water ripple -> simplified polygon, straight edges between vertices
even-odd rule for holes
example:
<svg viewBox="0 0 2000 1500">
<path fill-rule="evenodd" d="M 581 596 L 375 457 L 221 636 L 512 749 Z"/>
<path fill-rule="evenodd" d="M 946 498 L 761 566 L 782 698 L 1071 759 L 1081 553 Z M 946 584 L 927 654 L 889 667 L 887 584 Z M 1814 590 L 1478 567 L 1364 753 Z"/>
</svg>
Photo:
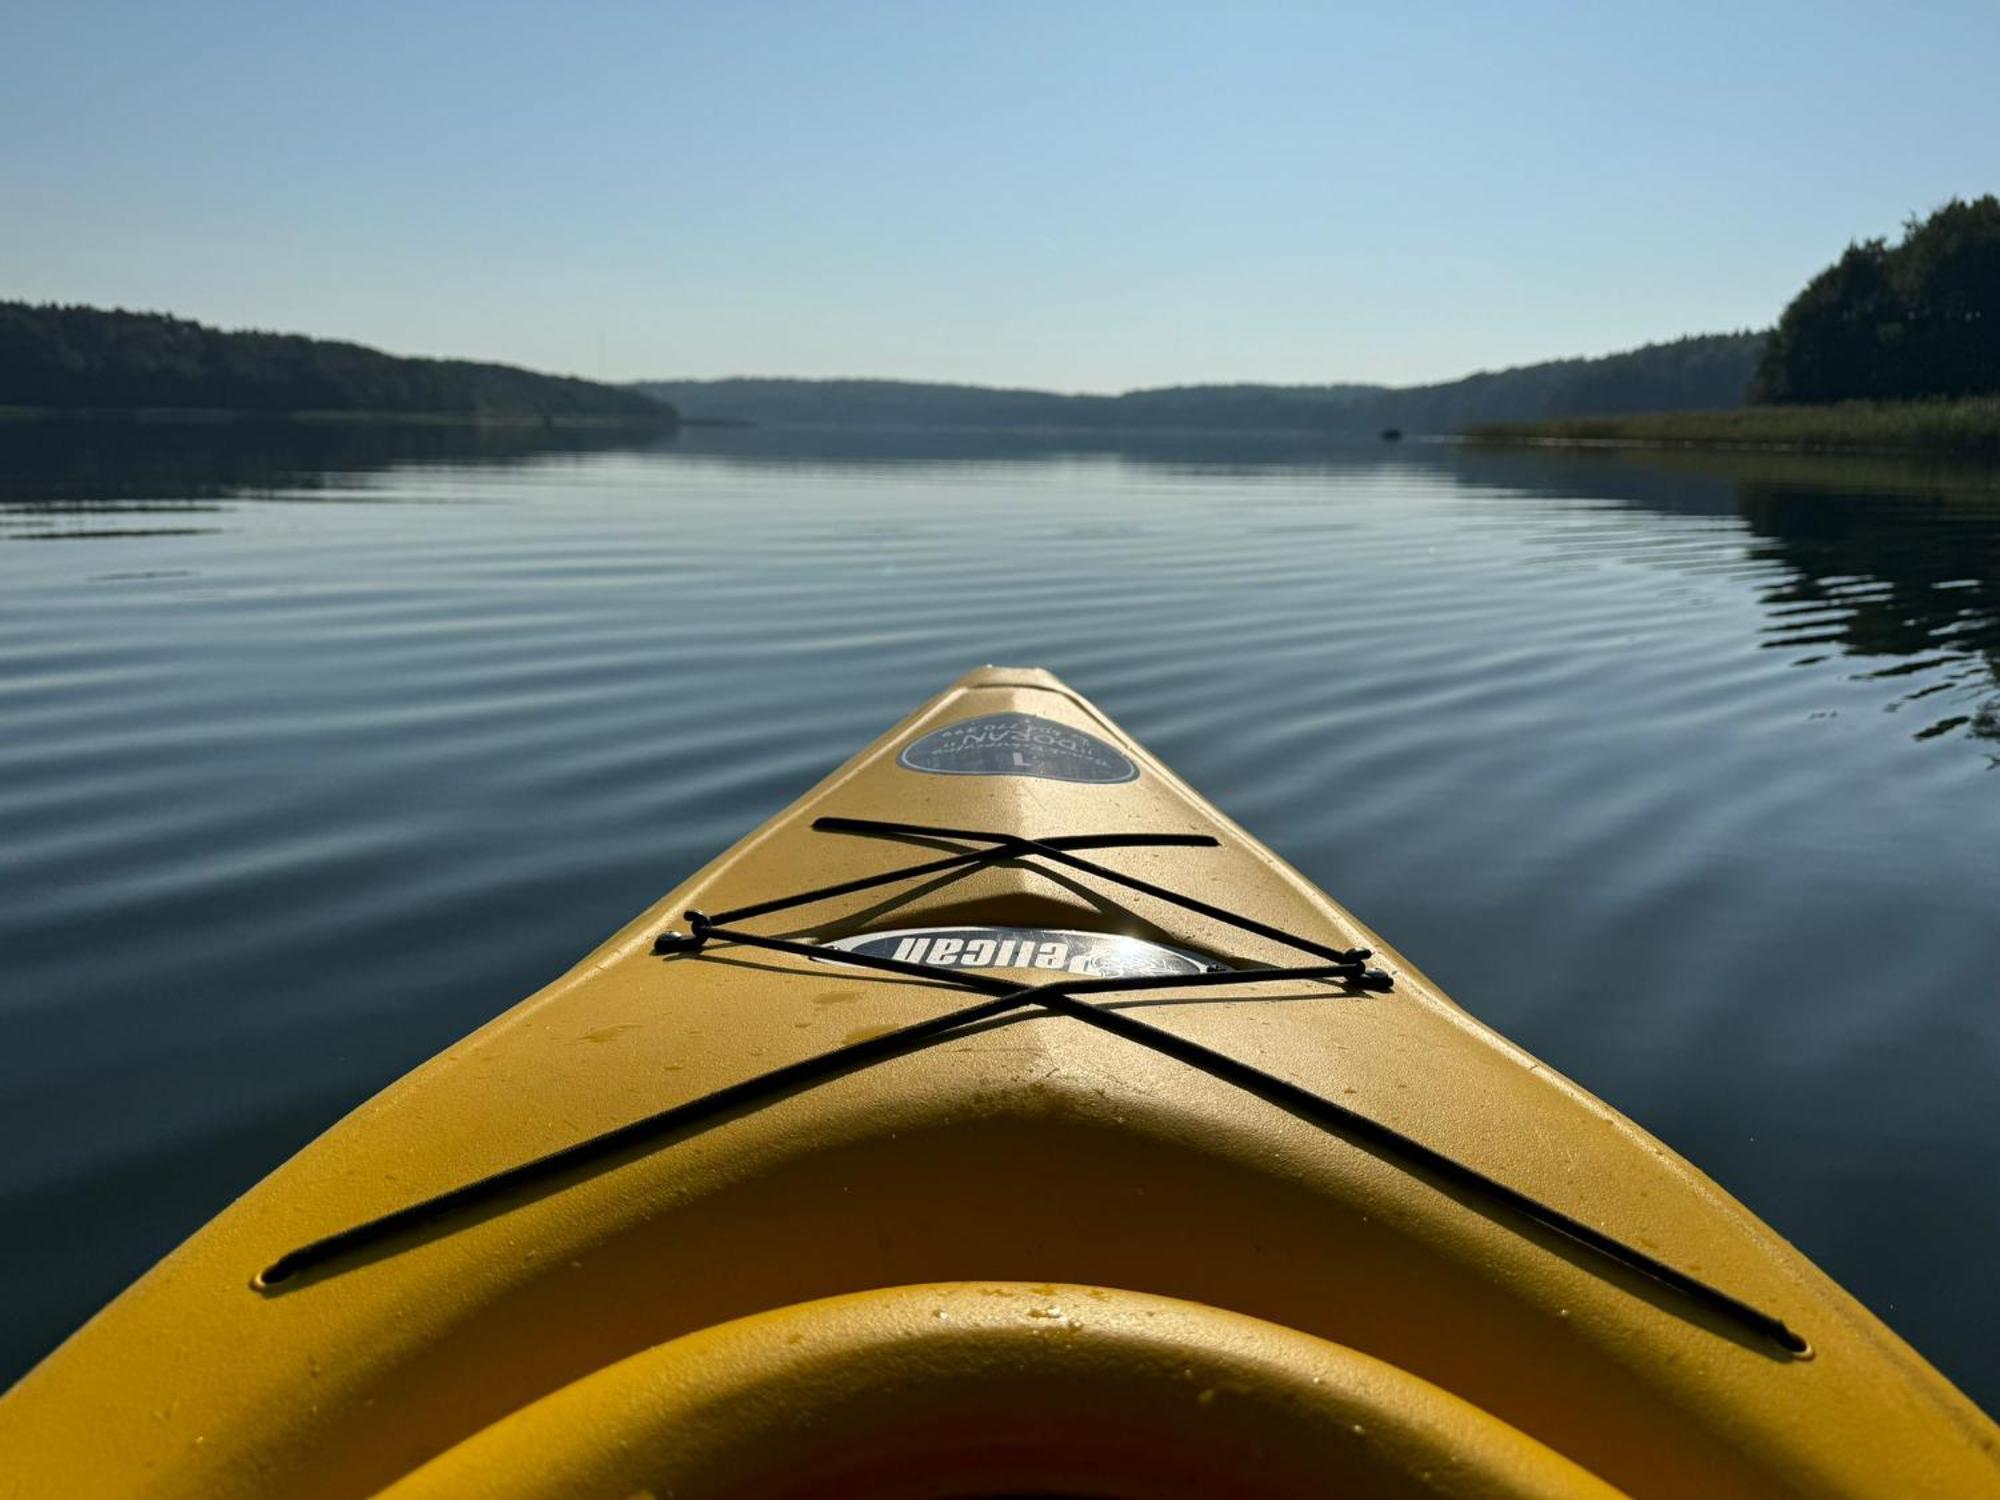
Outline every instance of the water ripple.
<svg viewBox="0 0 2000 1500">
<path fill-rule="evenodd" d="M 0 1339 L 0 1359 L 18 1369 L 133 1272 L 337 1112 L 533 987 L 944 683 L 981 661 L 1052 666 L 1503 1029 L 1676 1143 L 1873 1302 L 1978 1396 L 2000 1396 L 2000 1358 L 1978 1337 L 2000 1209 L 1977 1185 L 2000 1174 L 1984 1091 L 2000 1059 L 1986 934 L 2000 893 L 2000 505 L 1992 491 L 1747 477 L 1469 454 L 1075 449 L 739 432 L 642 452 L 423 452 L 250 453 L 79 478 L 48 451 L 0 480 L 0 1141 L 0 1199 L 21 1229 L 0 1268 L 30 1295 Z M 1955 1214 L 1954 1235 L 1889 1252 L 1897 1206 L 1920 1190 Z"/>
</svg>

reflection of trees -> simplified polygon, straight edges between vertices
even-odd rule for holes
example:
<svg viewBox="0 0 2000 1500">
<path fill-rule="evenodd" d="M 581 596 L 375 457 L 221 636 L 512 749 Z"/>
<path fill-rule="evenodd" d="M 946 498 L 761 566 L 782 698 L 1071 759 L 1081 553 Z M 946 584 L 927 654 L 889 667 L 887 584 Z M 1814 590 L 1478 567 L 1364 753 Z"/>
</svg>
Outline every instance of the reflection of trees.
<svg viewBox="0 0 2000 1500">
<path fill-rule="evenodd" d="M 40 509 L 65 502 L 78 509 L 120 501 L 141 501 L 166 507 L 260 489 L 313 489 L 348 476 L 407 464 L 513 462 L 545 455 L 653 445 L 670 440 L 645 429 L 527 424 L 372 423 L 343 421 L 38 421 L 0 421 L 0 504 Z"/>
<path fill-rule="evenodd" d="M 1003 461 L 1075 458 L 1115 460 L 1126 466 L 1201 474 L 1279 470 L 1351 471 L 1378 468 L 1395 457 L 1371 430 L 1365 443 L 1332 439 L 1319 432 L 1224 432 L 1197 430 L 898 428 L 787 426 L 719 428 L 688 425 L 680 428 L 677 450 L 736 466 L 796 469 L 810 465 L 834 470 L 895 469 Z"/>
<path fill-rule="evenodd" d="M 404 465 L 510 463 L 569 453 L 673 446 L 691 460 L 754 467 L 854 470 L 1069 457 L 1189 475 L 1419 476 L 1485 491 L 1607 502 L 1667 515 L 1744 519 L 1754 559 L 1785 571 L 1765 589 L 1769 643 L 1811 657 L 1837 653 L 1872 661 L 1864 675 L 1892 685 L 1895 706 L 1923 704 L 1920 738 L 1963 733 L 2000 745 L 2000 473 L 1889 457 L 1671 452 L 1623 455 L 1555 450 L 1458 449 L 1425 443 L 1341 445 L 1293 434 L 901 432 L 683 429 L 678 440 L 619 428 L 278 422 L 168 423 L 0 422 L 0 540 L 56 514 L 216 509 L 215 502 L 246 491 L 337 489 L 357 475 Z"/>
<path fill-rule="evenodd" d="M 1751 557 L 1784 569 L 1787 577 L 1766 587 L 1769 645 L 1798 648 L 1808 661 L 1836 654 L 1879 661 L 1862 675 L 1894 687 L 1893 708 L 1921 705 L 1920 740 L 1962 733 L 2000 744 L 2000 472 L 1984 466 L 1891 455 L 1823 455 L 1769 452 L 1503 450 L 1471 449 L 1411 456 L 1464 482 L 1555 497 L 1600 500 L 1673 516 L 1741 516 L 1751 533 Z"/>
<path fill-rule="evenodd" d="M 1925 704 L 1919 739 L 1964 732 L 2000 744 L 2000 473 L 1959 464 L 1894 456 L 1676 451 L 1621 453 L 1554 449 L 1496 449 L 1428 444 L 1342 445 L 1271 435 L 1088 433 L 884 433 L 861 430 L 779 429 L 712 433 L 686 431 L 681 447 L 715 460 L 749 465 L 855 467 L 1074 456 L 1114 458 L 1125 466 L 1195 474 L 1284 472 L 1335 475 L 1421 475 L 1483 490 L 1620 504 L 1648 512 L 1685 517 L 1742 517 L 1752 534 L 1751 555 L 1789 575 L 1767 588 L 1770 645 L 1798 647 L 1809 658 L 1833 653 L 1883 660 L 1865 675 L 1899 685 L 1895 706 Z"/>
<path fill-rule="evenodd" d="M 1751 482 L 1740 488 L 1741 513 L 1757 537 L 1753 556 L 1784 565 L 1794 576 L 1765 595 L 1776 617 L 1768 637 L 1774 646 L 1829 647 L 1853 656 L 1896 660 L 1866 674 L 1872 679 L 1906 679 L 1910 686 L 1895 701 L 1898 707 L 1926 701 L 1935 715 L 1916 736 L 1928 738 L 1959 731 L 2000 743 L 2000 497 L 1826 492 Z"/>
</svg>

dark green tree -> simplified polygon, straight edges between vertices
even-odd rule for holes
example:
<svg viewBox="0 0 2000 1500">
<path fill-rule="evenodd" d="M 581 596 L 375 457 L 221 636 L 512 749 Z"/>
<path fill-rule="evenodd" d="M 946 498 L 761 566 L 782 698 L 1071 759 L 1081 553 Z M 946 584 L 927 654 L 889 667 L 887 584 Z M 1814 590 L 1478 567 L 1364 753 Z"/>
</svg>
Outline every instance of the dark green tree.
<svg viewBox="0 0 2000 1500">
<path fill-rule="evenodd" d="M 109 409 L 196 408 L 259 413 L 314 412 L 426 413 L 467 417 L 596 418 L 672 423 L 673 409 L 632 389 L 481 362 L 396 357 L 359 345 L 263 332 L 228 332 L 161 315 L 0 301 L 0 406 Z"/>
<path fill-rule="evenodd" d="M 1902 308 L 1891 281 L 1887 244 L 1879 239 L 1851 244 L 1836 264 L 1814 277 L 1785 310 L 1764 350 L 1752 388 L 1753 401 L 1776 403 L 1811 403 L 1887 396 L 1895 382 L 1885 377 L 1884 352 L 1902 341 Z"/>
<path fill-rule="evenodd" d="M 1752 400 L 1776 403 L 1816 403 L 1860 399 L 1893 400 L 1984 395 L 2000 392 L 2000 200 L 1990 195 L 1968 202 L 1954 199 L 1925 219 L 1908 221 L 1902 240 L 1893 246 L 1880 239 L 1851 244 L 1837 263 L 1814 278 L 1786 308 L 1763 353 L 1752 388 Z"/>
<path fill-rule="evenodd" d="M 1894 254 L 1893 276 L 1906 309 L 1908 364 L 1906 386 L 1910 395 L 1965 396 L 2000 392 L 2000 198 L 1989 195 L 1968 203 L 1954 200 L 1923 221 L 1906 225 L 1906 237 Z"/>
</svg>

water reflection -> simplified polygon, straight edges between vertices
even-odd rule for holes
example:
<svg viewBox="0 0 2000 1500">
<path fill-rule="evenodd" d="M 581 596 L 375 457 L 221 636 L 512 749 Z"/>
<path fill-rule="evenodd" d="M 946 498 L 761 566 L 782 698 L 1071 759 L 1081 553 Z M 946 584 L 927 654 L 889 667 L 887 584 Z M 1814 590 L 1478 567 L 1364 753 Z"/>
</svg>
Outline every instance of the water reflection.
<svg viewBox="0 0 2000 1500">
<path fill-rule="evenodd" d="M 1891 711 L 1924 705 L 1914 737 L 1921 740 L 1957 733 L 2000 743 L 2000 509 L 1990 492 L 1966 496 L 1828 492 L 1751 484 L 1741 489 L 1741 511 L 1756 536 L 1755 555 L 1782 564 L 1795 576 L 1764 595 L 1775 619 L 1766 644 L 1889 662 L 1863 671 L 1863 678 L 1898 685 Z"/>
<path fill-rule="evenodd" d="M 342 1111 L 533 988 L 940 685 L 981 660 L 1042 661 L 1087 690 L 1216 801 L 1407 950 L 1478 1013 L 1687 1152 L 1990 1402 L 2000 1393 L 2000 1360 L 1967 1309 L 1991 1308 L 2000 1149 L 1988 1125 L 1997 1035 L 1981 1020 L 2000 812 L 1983 764 L 2000 695 L 2000 509 L 1990 477 L 1861 462 L 1639 460 L 1198 434 L 890 434 L 685 430 L 676 443 L 562 429 L 0 427 L 0 539 L 90 536 L 92 547 L 0 547 L 0 1142 L 0 1283 L 0 1380 L 24 1367 L 165 1249 Z M 1828 936 L 1860 931 L 1898 955 L 1892 992 Z"/>
<path fill-rule="evenodd" d="M 1613 504 L 1667 515 L 1733 518 L 1743 525 L 1748 559 L 1783 570 L 1760 589 L 1769 617 L 1764 643 L 1814 667 L 1835 654 L 1873 662 L 1857 678 L 1891 686 L 1885 711 L 1916 710 L 1915 739 L 1963 736 L 2000 744 L 2000 471 L 1884 456 L 1620 454 L 1469 449 L 1445 444 L 1353 445 L 1302 433 L 890 431 L 821 429 L 685 430 L 678 438 L 617 428 L 272 422 L 63 422 L 0 423 L 0 542 L 202 535 L 223 530 L 236 500 L 412 499 L 367 479 L 411 467 L 513 464 L 611 451 L 673 453 L 690 461 L 790 473 L 896 472 L 1033 460 L 1108 463 L 1187 479 L 1282 473 L 1406 481 L 1417 474 L 1476 491 Z M 1312 529 L 1298 519 L 1270 524 Z"/>
<path fill-rule="evenodd" d="M 0 420 L 0 541 L 213 531 L 221 528 L 211 519 L 183 526 L 149 519 L 135 526 L 122 518 L 215 517 L 229 508 L 212 502 L 247 496 L 305 498 L 349 484 L 357 476 L 425 465 L 505 465 L 551 456 L 670 445 L 671 434 L 615 427 L 291 421 Z M 86 524 L 113 517 L 112 526 Z"/>
<path fill-rule="evenodd" d="M 1190 479 L 1279 471 L 1344 478 L 1425 475 L 1484 491 L 1616 504 L 1667 515 L 1737 518 L 1747 531 L 1749 561 L 1780 566 L 1784 575 L 1760 588 L 1769 616 L 1765 645 L 1800 651 L 1799 665 L 1816 666 L 1832 654 L 1889 661 L 1857 675 L 1896 686 L 1885 711 L 1925 705 L 1911 734 L 1920 741 L 1959 734 L 2000 743 L 2000 472 L 1988 466 L 1896 457 L 1768 454 L 1591 454 L 1560 450 L 1485 450 L 1433 443 L 1398 448 L 1337 443 L 1306 434 L 880 431 L 797 430 L 690 432 L 684 452 L 735 466 L 838 470 L 1030 460 L 1106 461 Z"/>
<path fill-rule="evenodd" d="M 1876 456 L 1760 455 L 1580 455 L 1465 452 L 1448 460 L 1459 477 L 1554 497 L 1596 497 L 1663 514 L 1731 516 L 1745 527 L 1746 560 L 1772 569 L 1758 590 L 1768 616 L 1763 646 L 1797 652 L 1796 665 L 1813 668 L 1836 656 L 1868 662 L 1854 679 L 1889 686 L 1884 712 L 1914 711 L 1917 741 L 1961 735 L 2000 744 L 2000 473 L 1988 466 Z"/>
</svg>

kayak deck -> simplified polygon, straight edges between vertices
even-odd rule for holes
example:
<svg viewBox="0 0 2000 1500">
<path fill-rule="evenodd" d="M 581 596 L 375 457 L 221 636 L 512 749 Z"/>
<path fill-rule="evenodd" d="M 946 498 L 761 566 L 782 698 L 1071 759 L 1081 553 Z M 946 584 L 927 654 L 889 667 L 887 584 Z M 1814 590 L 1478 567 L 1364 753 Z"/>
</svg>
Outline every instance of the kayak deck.
<svg viewBox="0 0 2000 1500">
<path fill-rule="evenodd" d="M 990 668 L 965 678 L 622 930 L 569 973 L 362 1106 L 192 1238 L 0 1401 L 0 1440 L 20 1475 L 78 1494 L 360 1496 L 404 1478 L 421 1493 L 476 1493 L 477 1451 L 531 1428 L 552 1465 L 562 1432 L 593 1437 L 633 1359 L 728 1373 L 738 1320 L 898 1288 L 1060 1285 L 1195 1305 L 1356 1354 L 1465 1407 L 1463 1438 L 1488 1421 L 1587 1485 L 1661 1494 L 1974 1494 L 2000 1487 L 1993 1424 L 1817 1269 L 1669 1149 L 1457 1008 L 1405 961 L 1047 673 Z M 882 1046 L 1000 989 L 1081 984 L 1068 963 L 1186 963 L 1201 972 L 1321 965 L 1362 947 L 1386 982 L 1272 977 L 1068 995 L 1098 1019 L 1038 1001 Z M 1102 836 L 1080 868 L 1023 851 L 868 887 L 858 883 L 994 848 L 976 839 L 815 829 L 822 818 L 954 829 L 1019 840 Z M 858 966 L 855 956 L 919 953 L 937 974 Z M 828 886 L 848 894 L 749 915 L 740 911 Z M 1645 1263 L 1718 1293 L 1707 1302 Z M 689 910 L 730 918 L 690 933 Z M 1641 1257 L 1620 1264 L 1591 1234 Z"/>
</svg>

